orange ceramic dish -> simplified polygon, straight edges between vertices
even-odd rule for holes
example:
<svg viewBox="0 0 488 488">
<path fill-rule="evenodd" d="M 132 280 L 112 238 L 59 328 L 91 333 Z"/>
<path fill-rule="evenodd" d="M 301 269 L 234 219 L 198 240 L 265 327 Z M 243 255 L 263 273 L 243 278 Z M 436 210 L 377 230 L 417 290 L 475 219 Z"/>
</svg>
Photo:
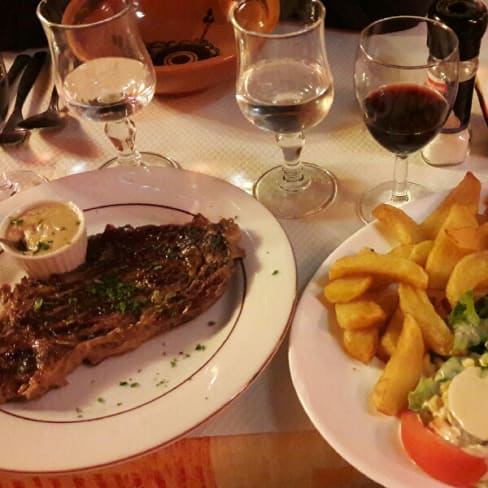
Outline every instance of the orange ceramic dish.
<svg viewBox="0 0 488 488">
<path fill-rule="evenodd" d="M 222 81 L 235 77 L 235 44 L 233 30 L 217 0 L 181 0 L 177 1 L 167 0 L 140 0 L 137 13 L 143 39 L 147 46 L 154 61 L 157 80 L 156 92 L 160 94 L 182 94 L 206 89 Z"/>
</svg>

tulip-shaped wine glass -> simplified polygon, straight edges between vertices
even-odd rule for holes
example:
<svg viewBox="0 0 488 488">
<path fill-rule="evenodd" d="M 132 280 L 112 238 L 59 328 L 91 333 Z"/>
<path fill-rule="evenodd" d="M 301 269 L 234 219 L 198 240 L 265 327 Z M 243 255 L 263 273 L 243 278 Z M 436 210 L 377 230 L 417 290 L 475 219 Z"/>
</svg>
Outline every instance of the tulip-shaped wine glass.
<svg viewBox="0 0 488 488">
<path fill-rule="evenodd" d="M 423 186 L 408 181 L 408 156 L 426 145 L 440 131 L 446 120 L 456 96 L 458 85 L 458 64 L 459 58 L 457 37 L 453 30 L 441 23 L 428 18 L 408 16 L 399 16 L 379 20 L 369 25 L 361 32 L 356 57 L 354 76 L 356 97 L 365 123 L 370 133 L 378 143 L 396 155 L 393 180 L 382 183 L 363 194 L 358 204 L 359 217 L 366 223 L 373 219 L 372 211 L 380 202 L 400 206 L 427 192 Z"/>
<path fill-rule="evenodd" d="M 303 0 L 296 2 L 276 1 L 267 13 L 276 20 L 271 24 L 262 18 L 266 11 L 255 6 L 268 4 L 251 0 L 242 0 L 231 5 L 229 16 L 234 28 L 238 51 L 238 75 L 236 85 L 236 98 L 243 115 L 258 128 L 273 132 L 284 157 L 284 163 L 265 172 L 254 185 L 253 191 L 256 198 L 278 218 L 297 218 L 312 214 L 326 207 L 334 198 L 337 186 L 334 176 L 327 170 L 317 165 L 301 162 L 300 156 L 304 143 L 304 131 L 320 123 L 328 113 L 333 100 L 333 83 L 326 54 L 324 35 L 325 8 L 319 0 Z"/>
<path fill-rule="evenodd" d="M 131 116 L 146 106 L 154 96 L 156 79 L 152 63 L 140 34 L 131 0 L 41 0 L 37 8 L 37 13 L 46 34 L 50 49 L 56 86 L 69 108 L 87 119 L 105 122 L 105 133 L 118 151 L 118 156 L 105 163 L 102 167 L 118 165 L 178 166 L 172 159 L 155 153 L 139 153 L 135 148 L 135 125 Z"/>
</svg>

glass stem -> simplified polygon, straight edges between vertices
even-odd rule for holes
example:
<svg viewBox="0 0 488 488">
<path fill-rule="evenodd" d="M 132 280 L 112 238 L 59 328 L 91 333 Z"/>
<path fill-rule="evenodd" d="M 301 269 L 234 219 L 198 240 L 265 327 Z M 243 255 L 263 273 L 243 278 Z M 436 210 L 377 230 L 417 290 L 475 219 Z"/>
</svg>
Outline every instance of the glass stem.
<svg viewBox="0 0 488 488">
<path fill-rule="evenodd" d="M 394 170 L 394 182 L 392 192 L 391 199 L 394 204 L 397 203 L 407 202 L 409 200 L 408 189 L 408 155 L 396 155 L 395 159 Z"/>
<path fill-rule="evenodd" d="M 300 191 L 310 183 L 305 180 L 303 168 L 300 158 L 301 153 L 305 142 L 305 138 L 303 132 L 288 134 L 276 134 L 275 137 L 278 145 L 282 151 L 284 159 L 284 163 L 282 168 L 283 172 L 283 177 L 280 184 L 281 188 L 286 191 Z"/>
<path fill-rule="evenodd" d="M 140 153 L 135 148 L 136 127 L 134 122 L 128 117 L 121 120 L 110 121 L 105 124 L 105 133 L 108 137 L 118 152 L 118 162 L 122 165 L 142 165 L 142 158 Z"/>
<path fill-rule="evenodd" d="M 5 172 L 0 172 L 0 193 L 10 196 L 17 192 L 17 187 L 10 179 L 7 173 Z"/>
</svg>

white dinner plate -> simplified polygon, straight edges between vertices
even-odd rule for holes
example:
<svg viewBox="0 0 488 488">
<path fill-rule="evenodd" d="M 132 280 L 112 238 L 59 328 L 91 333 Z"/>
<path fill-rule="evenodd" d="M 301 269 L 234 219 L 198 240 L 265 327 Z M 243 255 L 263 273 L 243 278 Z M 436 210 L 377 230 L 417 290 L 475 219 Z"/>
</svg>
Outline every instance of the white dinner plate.
<svg viewBox="0 0 488 488">
<path fill-rule="evenodd" d="M 322 294 L 322 286 L 325 282 L 330 265 L 340 257 L 353 254 L 367 245 L 379 252 L 387 252 L 391 247 L 374 222 L 362 228 L 331 253 L 313 276 L 300 299 L 290 332 L 289 361 L 292 380 L 299 398 L 307 414 L 318 431 L 341 456 L 365 475 L 388 488 L 436 488 L 448 486 L 431 478 L 414 465 L 403 450 L 399 435 L 399 421 L 395 418 L 375 413 L 369 402 L 371 390 L 382 370 L 382 364 L 375 360 L 370 364 L 366 365 L 347 357 L 334 333 L 337 328 L 334 317 L 319 298 Z M 407 206 L 407 213 L 418 221 L 424 218 L 437 206 L 446 193 L 430 195 Z M 488 194 L 488 186 L 484 185 L 484 197 Z"/>
<path fill-rule="evenodd" d="M 149 341 L 134 351 L 108 359 L 96 366 L 81 366 L 68 376 L 69 384 L 46 394 L 38 400 L 0 405 L 0 469 L 27 472 L 61 472 L 96 467 L 127 459 L 164 445 L 182 436 L 218 412 L 248 386 L 269 362 L 285 335 L 294 311 L 296 299 L 296 267 L 292 248 L 282 227 L 269 211 L 250 196 L 227 182 L 195 172 L 160 168 L 115 168 L 69 176 L 20 193 L 0 204 L 0 216 L 36 198 L 60 198 L 73 201 L 85 210 L 89 235 L 101 231 L 107 225 L 181 223 L 189 221 L 194 214 L 201 213 L 214 222 L 224 218 L 234 218 L 242 230 L 241 244 L 247 256 L 239 261 L 236 272 L 224 296 L 211 308 L 195 320 Z M 16 280 L 21 274 L 3 253 L 0 257 L 0 282 Z"/>
</svg>

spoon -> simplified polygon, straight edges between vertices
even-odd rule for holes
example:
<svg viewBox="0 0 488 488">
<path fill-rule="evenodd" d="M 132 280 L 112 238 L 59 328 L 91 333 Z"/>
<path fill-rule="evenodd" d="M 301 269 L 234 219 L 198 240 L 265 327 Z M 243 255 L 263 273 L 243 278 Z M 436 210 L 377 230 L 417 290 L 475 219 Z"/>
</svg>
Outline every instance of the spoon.
<svg viewBox="0 0 488 488">
<path fill-rule="evenodd" d="M 23 73 L 19 82 L 17 94 L 13 110 L 0 135 L 0 144 L 9 144 L 13 145 L 22 143 L 30 133 L 28 130 L 16 127 L 23 118 L 22 113 L 22 108 L 27 97 L 35 81 L 41 70 L 47 55 L 45 51 L 38 51 L 29 62 Z"/>
<path fill-rule="evenodd" d="M 0 243 L 4 246 L 8 247 L 14 251 L 19 252 L 27 249 L 26 244 L 25 246 L 25 241 L 21 240 L 18 241 L 10 240 L 4 237 L 0 237 Z"/>
<path fill-rule="evenodd" d="M 65 118 L 66 112 L 59 109 L 59 96 L 56 88 L 54 85 L 48 107 L 45 111 L 27 118 L 22 121 L 17 126 L 24 129 L 52 129 L 65 127 Z"/>
</svg>

